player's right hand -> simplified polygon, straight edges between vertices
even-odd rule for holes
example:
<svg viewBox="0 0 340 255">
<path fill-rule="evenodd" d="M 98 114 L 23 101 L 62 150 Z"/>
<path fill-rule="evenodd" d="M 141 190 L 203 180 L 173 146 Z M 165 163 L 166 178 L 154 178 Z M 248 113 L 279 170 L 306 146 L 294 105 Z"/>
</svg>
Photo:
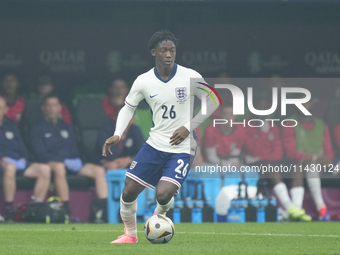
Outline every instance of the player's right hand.
<svg viewBox="0 0 340 255">
<path fill-rule="evenodd" d="M 106 157 L 107 154 L 106 153 L 107 149 L 109 151 L 112 156 L 113 153 L 111 151 L 111 147 L 118 143 L 120 139 L 118 135 L 115 135 L 111 137 L 106 140 L 103 146 L 102 151 L 102 156 Z"/>
</svg>

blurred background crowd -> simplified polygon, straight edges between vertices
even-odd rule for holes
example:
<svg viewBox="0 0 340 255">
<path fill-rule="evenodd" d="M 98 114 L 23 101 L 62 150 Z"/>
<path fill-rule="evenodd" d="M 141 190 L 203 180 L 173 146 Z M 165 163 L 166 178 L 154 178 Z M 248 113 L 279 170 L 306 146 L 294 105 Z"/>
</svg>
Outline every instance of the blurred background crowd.
<svg viewBox="0 0 340 255">
<path fill-rule="evenodd" d="M 145 102 L 141 102 L 120 143 L 114 147 L 112 155 L 105 159 L 101 157 L 101 147 L 106 139 L 113 134 L 117 115 L 135 78 L 154 66 L 154 61 L 147 49 L 147 42 L 154 32 L 164 28 L 172 31 L 180 40 L 176 63 L 197 70 L 204 77 L 228 78 L 232 83 L 233 78 L 268 78 L 269 84 L 259 88 L 254 100 L 257 109 L 270 109 L 272 87 L 290 86 L 284 78 L 335 78 L 330 82 L 312 82 L 305 86 L 312 94 L 312 100 L 304 106 L 311 111 L 312 117 L 300 116 L 298 112 L 291 112 L 291 116 L 299 121 L 300 125 L 291 129 L 267 126 L 251 129 L 222 125 L 215 130 L 211 124 L 213 118 L 241 120 L 253 117 L 249 112 L 244 116 L 233 116 L 232 111 L 232 101 L 229 94 L 223 94 L 223 102 L 228 102 L 197 130 L 201 148 L 194 164 L 219 163 L 236 165 L 277 164 L 294 162 L 305 165 L 316 163 L 326 165 L 338 162 L 340 143 L 340 86 L 336 79 L 340 74 L 340 52 L 338 43 L 340 19 L 336 11 L 337 3 L 264 2 L 260 3 L 237 3 L 232 1 L 182 2 L 136 2 L 132 5 L 128 3 L 112 1 L 61 2 L 57 1 L 22 3 L 19 9 L 15 3 L 4 1 L 0 6 L 0 30 L 1 34 L 0 61 L 0 151 L 2 187 L 7 220 L 14 220 L 13 202 L 16 189 L 15 178 L 21 175 L 38 179 L 34 187 L 34 201 L 44 201 L 49 188 L 52 174 L 56 190 L 69 213 L 69 190 L 66 175 L 84 175 L 94 180 L 96 193 L 100 203 L 104 204 L 108 196 L 105 175 L 106 170 L 127 168 L 144 142 L 152 125 L 152 117 L 149 107 Z M 276 174 L 270 177 L 275 193 L 281 195 L 281 202 L 287 213 L 293 204 L 301 209 L 303 200 L 303 176 L 296 176 L 291 182 L 290 197 L 281 176 Z M 312 176 L 307 182 L 321 219 L 330 220 L 321 192 L 320 176 Z M 241 153 L 245 160 L 238 160 Z"/>
</svg>

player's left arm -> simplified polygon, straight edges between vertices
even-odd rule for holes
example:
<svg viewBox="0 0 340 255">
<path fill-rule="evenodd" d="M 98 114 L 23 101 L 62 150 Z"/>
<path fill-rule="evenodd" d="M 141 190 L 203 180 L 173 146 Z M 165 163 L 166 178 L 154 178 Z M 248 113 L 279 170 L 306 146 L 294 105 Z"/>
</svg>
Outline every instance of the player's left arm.
<svg viewBox="0 0 340 255">
<path fill-rule="evenodd" d="M 216 97 L 217 97 L 214 92 L 204 86 L 199 84 L 198 84 L 192 88 L 194 91 L 194 95 L 201 99 L 203 94 L 207 99 L 207 111 L 205 115 L 202 115 L 201 110 L 199 111 L 195 117 L 186 124 L 175 131 L 170 139 L 171 146 L 172 145 L 177 145 L 187 138 L 191 131 L 195 129 L 209 117 L 219 106 L 219 100 L 215 100 L 209 95 L 211 94 Z M 200 89 L 201 87 L 203 88 L 204 87 L 204 90 Z M 205 91 L 209 91 L 210 94 L 209 94 Z M 198 77 L 201 78 L 203 77 Z"/>
<path fill-rule="evenodd" d="M 196 114 L 192 120 L 188 122 L 185 126 L 190 132 L 198 127 L 219 107 L 220 103 L 218 99 L 218 95 L 216 95 L 214 91 L 213 91 L 209 88 L 201 84 L 197 83 L 192 87 L 190 88 L 193 89 L 194 95 L 198 97 L 200 101 L 202 97 L 206 97 L 207 101 L 206 104 L 206 114 L 202 115 L 202 109 Z M 202 80 L 203 83 L 206 83 L 203 79 Z"/>
</svg>

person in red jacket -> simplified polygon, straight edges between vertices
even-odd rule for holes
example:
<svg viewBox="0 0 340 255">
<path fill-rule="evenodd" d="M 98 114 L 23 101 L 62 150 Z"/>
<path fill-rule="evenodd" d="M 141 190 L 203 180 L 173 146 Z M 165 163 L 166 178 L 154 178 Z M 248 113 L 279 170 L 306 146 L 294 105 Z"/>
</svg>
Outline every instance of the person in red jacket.
<svg viewBox="0 0 340 255">
<path fill-rule="evenodd" d="M 127 95 L 129 90 L 126 81 L 122 79 L 114 79 L 108 89 L 108 96 L 106 96 L 103 100 L 103 106 L 106 113 L 109 118 L 116 120 L 119 110 L 124 106 L 125 98 Z"/>
<path fill-rule="evenodd" d="M 21 118 L 21 116 L 25 106 L 26 100 L 18 94 L 18 90 L 20 85 L 19 80 L 19 79 L 16 73 L 11 71 L 7 71 L 2 77 L 1 84 L 1 94 L 6 101 L 7 107 L 7 112 L 6 116 L 15 122 L 19 122 Z"/>
<path fill-rule="evenodd" d="M 221 125 L 218 125 L 214 127 L 213 123 L 207 126 L 205 130 L 204 141 L 206 152 L 207 161 L 210 163 L 218 164 L 222 163 L 223 166 L 230 165 L 235 165 L 238 169 L 241 165 L 240 159 L 241 151 L 243 145 L 245 141 L 245 127 L 238 125 L 234 125 L 232 126 L 229 124 L 232 119 L 234 122 L 237 116 L 233 114 L 233 109 L 232 104 L 225 103 L 220 110 L 220 114 L 219 119 L 225 119 L 229 121 L 229 123 Z"/>
<path fill-rule="evenodd" d="M 245 144 L 246 154 L 246 163 L 251 164 L 261 162 L 259 161 L 279 164 L 283 157 L 283 152 L 282 145 L 280 137 L 280 132 L 278 127 L 274 122 L 273 126 L 272 123 L 264 120 L 268 117 L 266 116 L 254 116 L 253 115 L 254 119 L 259 119 L 263 120 L 263 126 L 259 127 L 252 127 L 246 124 L 246 140 Z M 254 108 L 260 110 L 265 110 L 270 108 L 269 100 L 263 96 L 254 99 Z M 251 125 L 256 126 L 260 126 L 261 121 L 252 121 Z"/>
<path fill-rule="evenodd" d="M 282 127 L 282 135 L 284 148 L 287 158 L 294 161 L 299 166 L 301 166 L 304 170 L 306 166 L 311 171 L 303 171 L 306 173 L 307 183 L 320 216 L 320 219 L 324 221 L 329 221 L 330 219 L 326 206 L 322 197 L 321 188 L 321 182 L 319 174 L 317 171 L 312 171 L 313 165 L 327 166 L 333 162 L 334 156 L 328 127 L 323 120 L 314 117 L 310 115 L 304 115 L 301 111 L 297 111 L 296 115 L 292 117 L 299 123 L 294 127 Z M 308 111 L 313 107 L 313 101 L 311 100 L 303 105 Z M 290 125 L 294 125 L 293 121 Z"/>
<path fill-rule="evenodd" d="M 283 154 L 282 142 L 280 136 L 280 131 L 278 127 L 275 123 L 265 121 L 269 116 L 254 116 L 254 119 L 259 119 L 263 120 L 263 126 L 259 127 L 246 126 L 246 140 L 245 144 L 246 158 L 246 164 L 253 166 L 265 166 L 274 167 L 282 164 Z M 290 219 L 298 221 L 311 221 L 311 217 L 305 214 L 305 212 L 302 208 L 303 194 L 302 189 L 304 192 L 302 180 L 301 178 L 293 178 L 292 180 L 290 194 L 291 192 L 291 199 L 289 196 L 287 186 L 282 180 L 283 172 L 276 172 L 272 171 L 267 173 L 265 177 L 269 177 L 271 182 L 273 185 L 273 189 L 278 199 L 287 213 Z M 270 102 L 266 96 L 255 98 L 254 103 L 254 108 L 260 110 L 265 110 L 270 108 Z M 259 125 L 252 121 L 252 125 Z"/>
</svg>

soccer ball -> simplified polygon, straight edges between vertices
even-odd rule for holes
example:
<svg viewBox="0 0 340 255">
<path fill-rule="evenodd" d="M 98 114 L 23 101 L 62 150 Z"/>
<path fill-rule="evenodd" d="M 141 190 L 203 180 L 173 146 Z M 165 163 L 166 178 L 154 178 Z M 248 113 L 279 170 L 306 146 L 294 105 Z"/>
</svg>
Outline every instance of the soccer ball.
<svg viewBox="0 0 340 255">
<path fill-rule="evenodd" d="M 173 222 L 167 217 L 164 215 L 158 214 L 151 217 L 150 217 L 146 223 L 145 222 L 144 230 L 146 238 L 152 243 L 155 244 L 163 244 L 167 243 L 171 240 L 173 236 L 175 231 Z"/>
</svg>

